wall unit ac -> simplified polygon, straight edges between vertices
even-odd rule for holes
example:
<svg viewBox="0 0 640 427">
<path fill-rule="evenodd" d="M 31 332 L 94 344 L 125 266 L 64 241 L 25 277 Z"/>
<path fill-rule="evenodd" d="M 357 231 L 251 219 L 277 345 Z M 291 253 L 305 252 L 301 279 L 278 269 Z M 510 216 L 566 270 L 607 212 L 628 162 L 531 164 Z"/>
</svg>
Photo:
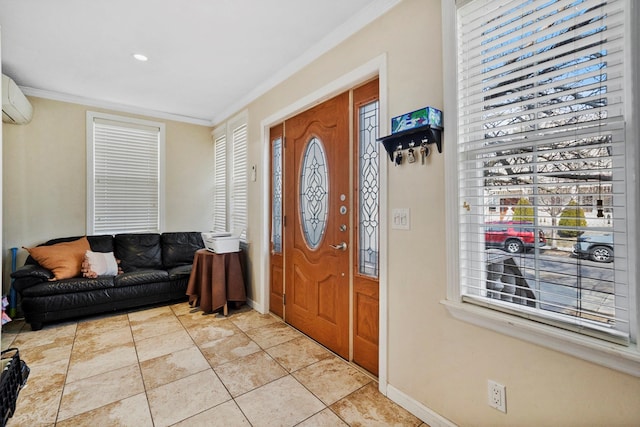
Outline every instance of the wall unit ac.
<svg viewBox="0 0 640 427">
<path fill-rule="evenodd" d="M 33 109 L 27 98 L 13 80 L 2 73 L 2 121 L 6 123 L 17 124 L 25 124 L 31 121 L 33 113 Z"/>
</svg>

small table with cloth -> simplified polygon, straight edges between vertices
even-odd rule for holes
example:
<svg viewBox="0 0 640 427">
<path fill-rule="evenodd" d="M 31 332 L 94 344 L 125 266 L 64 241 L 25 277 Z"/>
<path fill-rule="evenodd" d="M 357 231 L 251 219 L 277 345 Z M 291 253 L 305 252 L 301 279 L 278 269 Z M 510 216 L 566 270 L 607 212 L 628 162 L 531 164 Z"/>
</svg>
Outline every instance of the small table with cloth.
<svg viewBox="0 0 640 427">
<path fill-rule="evenodd" d="M 244 255 L 242 251 L 218 254 L 205 249 L 196 250 L 186 293 L 189 297 L 189 302 L 192 307 L 199 307 L 206 315 L 222 308 L 224 316 L 228 316 L 228 302 L 234 302 L 238 305 L 246 302 L 246 293 L 243 273 Z"/>
</svg>

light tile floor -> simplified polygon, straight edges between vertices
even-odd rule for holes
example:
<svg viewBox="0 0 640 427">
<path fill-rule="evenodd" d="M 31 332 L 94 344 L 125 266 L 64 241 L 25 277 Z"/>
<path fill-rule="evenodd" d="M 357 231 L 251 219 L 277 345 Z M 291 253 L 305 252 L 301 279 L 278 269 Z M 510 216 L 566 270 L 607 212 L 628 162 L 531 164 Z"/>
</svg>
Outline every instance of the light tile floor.
<svg viewBox="0 0 640 427">
<path fill-rule="evenodd" d="M 20 393 L 15 414 L 7 426 L 155 426 L 426 426 L 420 420 L 379 393 L 374 379 L 271 315 L 263 315 L 247 307 L 232 312 L 224 318 L 195 311 L 186 303 L 172 305 L 47 326 L 39 331 L 33 331 L 22 322 L 11 322 L 2 329 L 2 349 L 17 347 L 31 370 L 27 386 Z"/>
</svg>

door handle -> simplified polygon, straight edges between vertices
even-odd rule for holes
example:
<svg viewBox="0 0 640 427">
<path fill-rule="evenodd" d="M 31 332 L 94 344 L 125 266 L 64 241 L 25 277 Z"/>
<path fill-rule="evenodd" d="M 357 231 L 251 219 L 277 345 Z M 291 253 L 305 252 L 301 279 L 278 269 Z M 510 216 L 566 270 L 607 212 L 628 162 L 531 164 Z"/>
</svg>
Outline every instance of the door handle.
<svg viewBox="0 0 640 427">
<path fill-rule="evenodd" d="M 330 245 L 330 247 L 337 250 L 346 251 L 347 247 L 347 243 L 346 242 L 342 242 L 336 245 Z"/>
</svg>

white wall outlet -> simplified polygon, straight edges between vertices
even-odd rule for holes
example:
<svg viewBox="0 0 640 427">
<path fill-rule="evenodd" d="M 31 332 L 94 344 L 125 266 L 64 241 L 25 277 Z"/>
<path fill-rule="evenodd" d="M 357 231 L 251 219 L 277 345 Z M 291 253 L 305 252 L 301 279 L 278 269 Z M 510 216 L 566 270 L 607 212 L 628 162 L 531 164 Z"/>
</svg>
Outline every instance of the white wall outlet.
<svg viewBox="0 0 640 427">
<path fill-rule="evenodd" d="M 409 230 L 410 228 L 410 208 L 393 208 L 392 211 L 392 229 L 396 229 Z"/>
<path fill-rule="evenodd" d="M 506 413 L 506 387 L 503 385 L 489 379 L 488 384 L 488 405 L 505 413 Z"/>
</svg>

